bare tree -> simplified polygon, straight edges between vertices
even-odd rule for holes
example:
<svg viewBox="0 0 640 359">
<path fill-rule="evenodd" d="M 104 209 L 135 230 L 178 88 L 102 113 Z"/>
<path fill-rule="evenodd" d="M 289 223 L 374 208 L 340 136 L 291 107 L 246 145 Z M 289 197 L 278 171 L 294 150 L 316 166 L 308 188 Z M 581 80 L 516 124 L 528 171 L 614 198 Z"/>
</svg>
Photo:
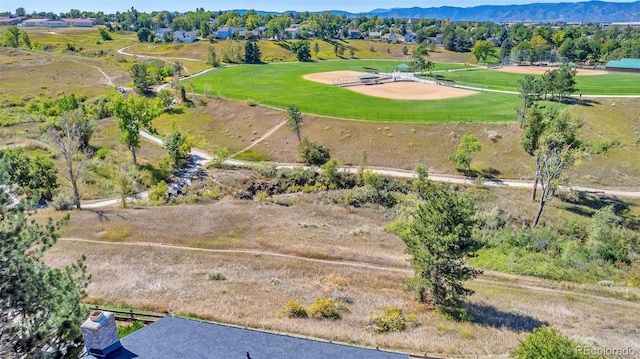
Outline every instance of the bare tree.
<svg viewBox="0 0 640 359">
<path fill-rule="evenodd" d="M 92 152 L 89 147 L 84 146 L 87 136 L 87 132 L 89 128 L 93 131 L 90 121 L 86 116 L 83 110 L 77 109 L 63 114 L 56 123 L 55 130 L 52 131 L 51 135 L 53 142 L 65 161 L 67 169 L 67 175 L 71 185 L 73 193 L 73 199 L 76 209 L 81 209 L 79 188 L 78 183 L 86 166 L 91 160 Z"/>
<path fill-rule="evenodd" d="M 574 153 L 574 149 L 568 145 L 561 147 L 545 147 L 540 149 L 536 155 L 536 170 L 535 177 L 541 188 L 541 195 L 539 199 L 539 206 L 531 226 L 536 227 L 538 223 L 545 205 L 552 197 L 562 182 L 562 174 L 564 169 L 572 166 L 575 158 Z"/>
</svg>

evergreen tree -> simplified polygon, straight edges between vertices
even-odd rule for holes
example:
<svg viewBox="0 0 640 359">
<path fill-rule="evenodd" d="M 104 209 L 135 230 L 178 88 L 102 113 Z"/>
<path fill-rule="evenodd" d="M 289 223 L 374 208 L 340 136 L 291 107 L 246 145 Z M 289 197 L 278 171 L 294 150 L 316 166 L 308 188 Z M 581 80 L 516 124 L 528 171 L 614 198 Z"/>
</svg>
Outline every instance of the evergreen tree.
<svg viewBox="0 0 640 359">
<path fill-rule="evenodd" d="M 50 268 L 42 262 L 43 253 L 54 244 L 59 236 L 55 233 L 64 221 L 54 223 L 50 218 L 46 224 L 40 224 L 29 219 L 35 212 L 32 201 L 13 205 L 13 199 L 15 184 L 9 179 L 6 160 L 0 159 L 0 218 L 2 222 L 0 229 L 0 319 L 0 358 L 42 358 L 46 349 L 49 358 L 78 358 L 84 349 L 80 326 L 88 313 L 88 309 L 81 304 L 81 299 L 86 296 L 86 289 L 89 279 L 85 273 L 83 258 L 70 266 L 59 269 Z"/>
<path fill-rule="evenodd" d="M 419 300 L 456 317 L 464 316 L 465 311 L 463 301 L 466 296 L 471 295 L 473 291 L 463 287 L 462 282 L 477 277 L 481 272 L 465 265 L 465 259 L 473 254 L 480 244 L 472 237 L 472 230 L 475 224 L 475 213 L 473 200 L 470 196 L 441 189 L 432 192 L 416 210 L 408 232 L 400 235 L 407 246 L 407 252 L 411 257 L 410 261 L 415 273 L 413 281 Z"/>
</svg>

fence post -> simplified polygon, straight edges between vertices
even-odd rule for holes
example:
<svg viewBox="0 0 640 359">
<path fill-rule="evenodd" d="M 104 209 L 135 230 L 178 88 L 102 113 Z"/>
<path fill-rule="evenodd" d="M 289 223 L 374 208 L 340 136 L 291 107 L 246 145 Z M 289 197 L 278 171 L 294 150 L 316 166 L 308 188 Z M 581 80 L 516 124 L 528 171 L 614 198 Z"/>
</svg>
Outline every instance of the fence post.
<svg viewBox="0 0 640 359">
<path fill-rule="evenodd" d="M 134 319 L 134 314 L 132 309 L 130 309 L 130 316 L 133 321 Z"/>
</svg>

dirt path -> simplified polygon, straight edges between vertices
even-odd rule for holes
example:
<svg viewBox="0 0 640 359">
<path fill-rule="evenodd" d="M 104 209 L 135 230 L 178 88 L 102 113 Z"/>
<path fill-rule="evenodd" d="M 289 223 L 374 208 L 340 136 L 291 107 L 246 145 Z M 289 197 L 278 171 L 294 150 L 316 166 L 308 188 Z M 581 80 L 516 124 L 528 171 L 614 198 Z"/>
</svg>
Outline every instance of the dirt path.
<svg viewBox="0 0 640 359">
<path fill-rule="evenodd" d="M 198 59 L 179 57 L 158 56 L 146 55 L 142 55 L 126 52 L 128 51 L 125 50 L 134 45 L 130 45 L 125 47 L 118 50 L 116 51 L 120 54 L 127 56 L 156 59 L 167 60 L 175 60 L 192 61 L 196 62 L 201 61 Z M 187 67 L 183 64 L 182 64 L 185 71 L 190 75 L 190 73 Z"/>
<path fill-rule="evenodd" d="M 283 121 L 272 128 L 259 138 L 256 140 L 250 145 L 239 151 L 230 157 L 234 157 L 243 152 L 246 151 L 260 143 L 273 134 L 273 133 L 286 124 L 286 120 Z"/>
<path fill-rule="evenodd" d="M 70 58 L 70 60 L 77 63 L 82 64 L 86 66 L 89 66 L 95 69 L 101 73 L 106 80 L 108 85 L 112 87 L 115 87 L 115 85 L 112 81 L 112 80 L 102 69 L 97 66 L 88 64 L 77 60 L 72 58 Z"/>
<path fill-rule="evenodd" d="M 273 252 L 245 249 L 215 249 L 199 248 L 166 244 L 146 242 L 110 242 L 77 238 L 60 238 L 61 241 L 86 243 L 90 243 L 103 245 L 158 248 L 198 252 L 225 254 L 243 254 L 261 256 L 267 256 L 286 259 L 296 260 L 329 265 L 357 268 L 379 271 L 390 271 L 410 275 L 414 272 L 408 267 L 401 268 L 377 265 L 366 262 L 320 259 Z M 473 282 L 483 283 L 542 292 L 552 293 L 562 295 L 571 295 L 600 301 L 604 303 L 622 305 L 627 305 L 640 307 L 640 303 L 602 296 L 558 289 L 492 280 L 485 277 L 474 279 Z M 518 276 L 509 274 L 504 276 L 503 273 L 491 271 L 485 271 L 485 275 L 513 278 Z"/>
</svg>

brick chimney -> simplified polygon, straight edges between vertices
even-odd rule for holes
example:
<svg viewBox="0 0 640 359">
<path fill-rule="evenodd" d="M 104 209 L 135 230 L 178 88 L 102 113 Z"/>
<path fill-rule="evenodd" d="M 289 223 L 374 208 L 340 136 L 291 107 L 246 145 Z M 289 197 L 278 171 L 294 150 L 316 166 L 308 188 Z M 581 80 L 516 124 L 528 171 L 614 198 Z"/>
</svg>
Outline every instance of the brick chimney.
<svg viewBox="0 0 640 359">
<path fill-rule="evenodd" d="M 92 355 L 97 358 L 107 358 L 109 354 L 121 348 L 121 344 L 119 338 L 115 321 L 114 314 L 108 311 L 94 310 L 86 321 L 81 326 L 81 330 L 88 355 Z"/>
</svg>

